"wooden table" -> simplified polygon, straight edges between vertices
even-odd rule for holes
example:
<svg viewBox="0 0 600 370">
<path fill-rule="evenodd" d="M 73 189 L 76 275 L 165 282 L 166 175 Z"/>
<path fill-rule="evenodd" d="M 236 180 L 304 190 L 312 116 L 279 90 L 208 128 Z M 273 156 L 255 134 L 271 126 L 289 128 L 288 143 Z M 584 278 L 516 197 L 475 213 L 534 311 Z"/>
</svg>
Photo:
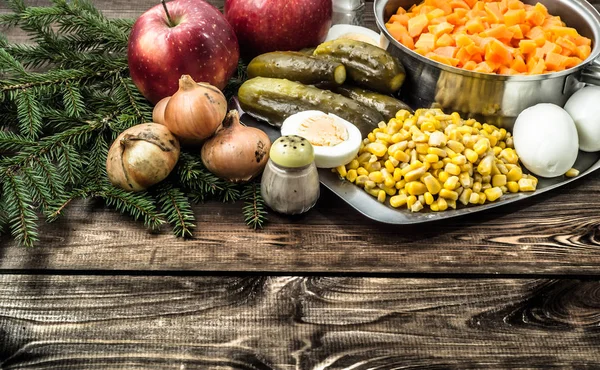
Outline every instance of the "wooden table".
<svg viewBox="0 0 600 370">
<path fill-rule="evenodd" d="M 175 239 L 167 230 L 151 235 L 140 225 L 94 201 L 76 201 L 58 223 L 42 226 L 40 246 L 34 249 L 17 248 L 7 237 L 0 240 L 0 369 L 139 369 L 143 368 L 202 369 L 361 369 L 600 368 L 600 173 L 595 173 L 566 187 L 529 200 L 468 217 L 421 226 L 387 226 L 368 221 L 325 189 L 316 208 L 303 217 L 293 219 L 272 215 L 266 229 L 255 232 L 247 229 L 241 218 L 240 205 L 211 202 L 197 207 L 198 228 L 192 240 Z M 136 17 L 152 5 L 154 1 L 98 0 L 95 4 L 109 16 Z M 365 17 L 368 25 L 375 27 L 370 3 Z M 12 40 L 24 40 L 24 36 L 10 31 Z"/>
</svg>

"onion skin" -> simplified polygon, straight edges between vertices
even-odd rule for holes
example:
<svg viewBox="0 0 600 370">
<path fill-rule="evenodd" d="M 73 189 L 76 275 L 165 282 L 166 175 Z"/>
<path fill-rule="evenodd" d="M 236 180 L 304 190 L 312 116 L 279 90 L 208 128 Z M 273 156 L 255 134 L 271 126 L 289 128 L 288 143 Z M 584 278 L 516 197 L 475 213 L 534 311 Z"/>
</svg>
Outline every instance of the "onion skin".
<svg viewBox="0 0 600 370">
<path fill-rule="evenodd" d="M 164 113 L 164 125 L 175 135 L 183 141 L 190 143 L 198 143 L 213 135 L 223 120 L 227 112 L 227 102 L 225 97 L 219 89 L 209 84 L 203 83 L 197 83 L 188 75 L 183 75 L 179 81 L 179 89 L 170 99 L 166 105 Z"/>
<path fill-rule="evenodd" d="M 153 110 L 152 116 L 153 122 L 161 124 L 164 124 L 164 115 L 167 103 L 169 102 L 171 97 L 169 96 L 160 100 L 155 106 Z"/>
<path fill-rule="evenodd" d="M 249 181 L 263 170 L 268 160 L 271 143 L 266 133 L 256 128 L 244 126 L 240 123 L 238 110 L 232 110 L 227 114 L 220 130 L 209 140 L 204 143 L 201 152 L 201 156 L 203 163 L 208 170 L 217 176 L 234 183 Z"/>
<path fill-rule="evenodd" d="M 177 139 L 165 126 L 154 123 L 147 123 L 134 126 L 122 132 L 112 144 L 108 153 L 106 166 L 108 178 L 113 185 L 128 191 L 142 191 L 166 178 L 176 165 L 180 152 L 180 146 Z"/>
</svg>

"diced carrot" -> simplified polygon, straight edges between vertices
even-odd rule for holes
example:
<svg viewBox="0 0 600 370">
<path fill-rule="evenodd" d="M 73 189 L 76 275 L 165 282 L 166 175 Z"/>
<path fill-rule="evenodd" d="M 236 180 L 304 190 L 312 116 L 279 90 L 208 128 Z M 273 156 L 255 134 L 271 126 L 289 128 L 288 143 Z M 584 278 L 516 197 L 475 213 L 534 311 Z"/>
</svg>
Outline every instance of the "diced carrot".
<svg viewBox="0 0 600 370">
<path fill-rule="evenodd" d="M 564 69 L 564 67 L 565 63 L 568 58 L 557 53 L 551 52 L 546 55 L 545 60 L 545 65 L 548 70 L 554 71 L 558 71 Z"/>
<path fill-rule="evenodd" d="M 435 47 L 435 37 L 433 34 L 427 33 L 422 33 L 415 45 L 416 48 L 420 48 L 428 50 L 433 50 Z"/>
<path fill-rule="evenodd" d="M 499 3 L 494 2 L 490 2 L 485 4 L 484 8 L 487 14 L 487 19 L 488 23 L 500 23 L 503 18 L 503 16 L 499 9 L 498 4 Z"/>
<path fill-rule="evenodd" d="M 571 68 L 580 64 L 583 60 L 579 58 L 575 57 L 567 57 L 564 61 L 563 65 L 562 66 L 564 69 Z"/>
<path fill-rule="evenodd" d="M 463 0 L 451 0 L 449 3 L 449 4 L 453 9 L 460 8 L 467 9 L 471 9 L 471 7 Z"/>
<path fill-rule="evenodd" d="M 519 43 L 519 48 L 522 54 L 529 54 L 534 53 L 537 48 L 537 45 L 535 41 L 531 40 L 521 40 Z"/>
<path fill-rule="evenodd" d="M 508 3 L 508 8 L 511 9 L 524 9 L 524 4 L 519 0 L 509 0 Z"/>
<path fill-rule="evenodd" d="M 456 44 L 456 46 L 463 47 L 473 44 L 474 44 L 474 41 L 468 36 L 464 34 L 459 34 L 455 36 Z"/>
<path fill-rule="evenodd" d="M 495 66 L 492 64 L 488 62 L 484 61 L 485 62 L 478 63 L 476 68 L 473 70 L 477 72 L 488 73 L 493 73 L 495 69 Z"/>
<path fill-rule="evenodd" d="M 591 46 L 591 39 L 581 36 L 575 36 L 574 38 L 574 42 L 577 46 L 588 45 L 586 46 Z"/>
<path fill-rule="evenodd" d="M 503 17 L 504 19 L 504 23 L 508 26 L 512 26 L 516 25 L 521 24 L 525 21 L 525 14 L 526 16 L 525 10 L 521 9 L 511 9 L 506 12 Z"/>
<path fill-rule="evenodd" d="M 527 10 L 526 13 L 526 18 L 525 16 L 526 21 L 535 26 L 540 26 L 544 23 L 545 17 L 544 15 L 536 10 Z"/>
<path fill-rule="evenodd" d="M 480 33 L 481 37 L 492 37 L 504 42 L 509 42 L 513 36 L 513 32 L 507 29 L 506 25 L 500 24 L 492 27 Z"/>
<path fill-rule="evenodd" d="M 466 70 L 473 70 L 477 67 L 477 63 L 471 60 L 464 64 L 462 68 Z"/>
<path fill-rule="evenodd" d="M 441 9 L 437 8 L 428 13 L 426 15 L 429 20 L 430 21 L 434 19 L 442 17 L 446 15 L 446 13 Z"/>
<path fill-rule="evenodd" d="M 415 37 L 422 33 L 425 28 L 428 24 L 428 20 L 426 15 L 419 15 L 415 17 L 408 20 L 408 30 L 409 34 L 411 37 Z"/>
<path fill-rule="evenodd" d="M 520 73 L 524 73 L 527 72 L 527 67 L 522 57 L 520 56 L 515 56 L 515 57 L 512 63 L 511 62 L 511 67 L 514 71 L 515 70 Z"/>
<path fill-rule="evenodd" d="M 471 54 L 466 50 L 467 49 L 463 47 L 459 49 L 455 56 L 458 60 L 459 58 L 459 65 L 465 65 L 471 58 Z"/>
<path fill-rule="evenodd" d="M 438 24 L 440 25 L 428 26 L 429 33 L 430 33 L 434 34 L 437 38 L 443 34 L 451 33 L 455 26 L 447 22 L 443 23 Z"/>
<path fill-rule="evenodd" d="M 455 39 L 451 36 L 448 34 L 442 34 L 436 41 L 435 46 L 438 47 L 451 46 L 455 46 Z"/>
<path fill-rule="evenodd" d="M 591 53 L 591 47 L 588 45 L 580 45 L 582 46 L 577 46 L 575 53 L 576 56 L 582 60 L 584 60 L 588 58 Z"/>
<path fill-rule="evenodd" d="M 576 29 L 570 27 L 558 26 L 552 26 L 547 29 L 553 34 L 558 37 L 559 36 L 563 36 L 568 35 L 574 37 L 580 37 Z"/>
<path fill-rule="evenodd" d="M 531 29 L 525 36 L 531 40 L 534 40 L 539 47 L 540 45 L 540 47 L 544 45 L 546 41 L 546 36 L 544 31 L 541 27 L 537 26 L 536 26 L 532 28 Z"/>
<path fill-rule="evenodd" d="M 592 40 L 581 35 L 573 28 L 566 25 L 560 17 L 551 15 L 542 3 L 527 4 L 520 0 L 422 0 L 422 3 L 412 5 L 409 9 L 399 8 L 386 25 L 389 32 L 395 39 L 416 52 L 438 62 L 484 73 L 519 74 L 539 74 L 574 67 L 588 58 L 591 53 Z"/>
<path fill-rule="evenodd" d="M 513 39 L 519 39 L 519 40 L 524 38 L 524 36 L 520 27 L 518 26 L 520 25 L 514 25 L 506 28 L 513 33 Z"/>
<path fill-rule="evenodd" d="M 543 74 L 546 68 L 545 63 L 543 59 L 539 59 L 535 64 L 531 70 L 529 70 L 529 73 L 533 75 L 534 74 Z"/>
<path fill-rule="evenodd" d="M 406 27 L 408 24 L 409 19 L 410 19 L 408 15 L 404 14 L 398 15 L 397 13 L 396 15 L 392 15 L 390 18 L 389 23 L 398 23 Z"/>
<path fill-rule="evenodd" d="M 440 47 L 435 49 L 434 52 L 435 53 L 441 56 L 444 56 L 450 58 L 454 58 L 457 52 L 457 48 L 452 46 L 448 46 L 444 47 Z"/>
<path fill-rule="evenodd" d="M 468 20 L 465 25 L 468 32 L 472 34 L 479 33 L 485 31 L 485 28 L 483 24 L 479 18 L 475 18 Z"/>
<path fill-rule="evenodd" d="M 577 47 L 577 45 L 572 41 L 565 37 L 561 36 L 562 37 L 558 37 L 555 41 L 555 43 L 563 48 L 563 52 L 566 48 L 570 53 L 574 53 Z"/>
</svg>

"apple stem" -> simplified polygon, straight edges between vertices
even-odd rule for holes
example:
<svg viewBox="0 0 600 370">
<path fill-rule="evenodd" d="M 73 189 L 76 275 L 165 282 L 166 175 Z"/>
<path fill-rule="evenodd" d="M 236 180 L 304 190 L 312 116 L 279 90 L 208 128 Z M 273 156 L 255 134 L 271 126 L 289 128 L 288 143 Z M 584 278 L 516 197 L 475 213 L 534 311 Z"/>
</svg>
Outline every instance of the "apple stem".
<svg viewBox="0 0 600 370">
<path fill-rule="evenodd" d="M 163 6 L 165 12 L 168 20 L 168 23 L 169 27 L 174 27 L 174 24 L 171 18 L 167 8 L 165 0 L 161 0 L 161 2 Z"/>
</svg>

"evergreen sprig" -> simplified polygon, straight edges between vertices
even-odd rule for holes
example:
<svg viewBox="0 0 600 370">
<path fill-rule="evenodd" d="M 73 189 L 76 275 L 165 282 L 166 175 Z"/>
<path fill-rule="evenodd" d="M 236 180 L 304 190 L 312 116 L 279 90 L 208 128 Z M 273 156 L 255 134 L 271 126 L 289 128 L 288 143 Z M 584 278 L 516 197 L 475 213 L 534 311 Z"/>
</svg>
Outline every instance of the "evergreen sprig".
<svg viewBox="0 0 600 370">
<path fill-rule="evenodd" d="M 38 220 L 42 215 L 49 223 L 61 216 L 74 199 L 91 197 L 103 199 L 107 205 L 144 222 L 149 229 L 157 229 L 168 222 L 177 236 L 192 237 L 196 221 L 190 203 L 214 199 L 226 202 L 244 199 L 243 216 L 251 228 L 261 227 L 266 219 L 266 209 L 256 182 L 244 185 L 232 184 L 217 177 L 205 168 L 199 155 L 183 151 L 177 166 L 169 178 L 146 192 L 132 193 L 113 187 L 107 179 L 106 160 L 109 146 L 122 131 L 136 124 L 151 121 L 153 107 L 140 93 L 129 75 L 127 60 L 127 39 L 134 21 L 129 19 L 107 19 L 87 0 L 51 0 L 53 5 L 46 7 L 27 6 L 23 0 L 3 0 L 12 12 L 0 15 L 0 27 L 20 27 L 33 43 L 23 44 L 12 43 L 0 34 L 0 234 L 10 233 L 21 245 L 32 246 L 39 241 Z M 237 72 L 224 89 L 225 96 L 232 97 L 246 78 L 246 64 L 240 60 Z"/>
</svg>

